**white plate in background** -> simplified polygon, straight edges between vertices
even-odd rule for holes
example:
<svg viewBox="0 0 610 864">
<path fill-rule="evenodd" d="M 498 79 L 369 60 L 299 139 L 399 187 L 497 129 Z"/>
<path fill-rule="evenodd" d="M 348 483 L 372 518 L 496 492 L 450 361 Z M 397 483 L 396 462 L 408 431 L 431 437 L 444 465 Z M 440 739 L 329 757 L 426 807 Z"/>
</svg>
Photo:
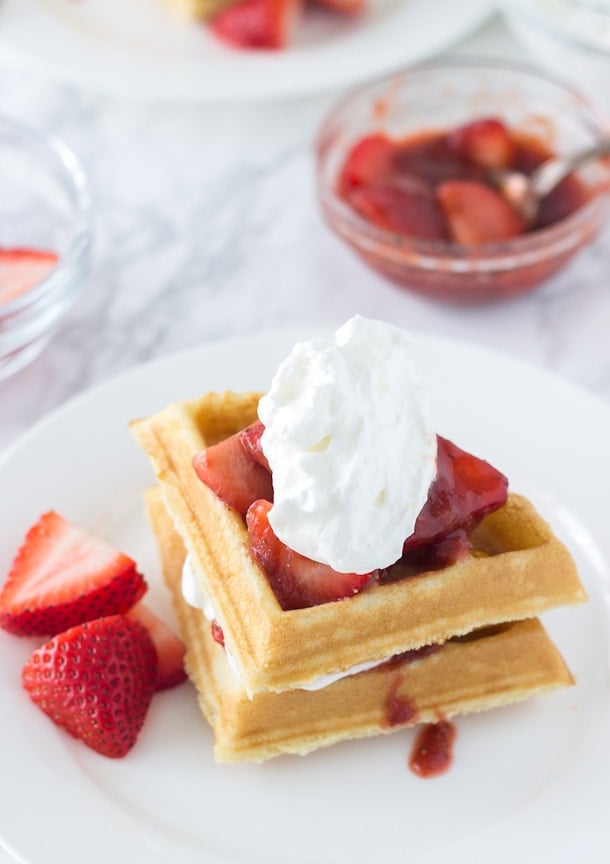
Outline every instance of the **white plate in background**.
<svg viewBox="0 0 610 864">
<path fill-rule="evenodd" d="M 351 85 L 438 53 L 469 33 L 489 15 L 493 5 L 490 0 L 463 0 L 459 3 L 448 3 L 444 0 L 371 0 L 368 12 L 356 21 L 311 10 L 295 33 L 294 44 L 279 52 L 241 51 L 225 47 L 199 24 L 182 20 L 159 0 L 5 0 L 0 5 L 0 57 L 16 63 L 36 74 L 118 97 L 216 102 L 297 96 Z"/>
</svg>

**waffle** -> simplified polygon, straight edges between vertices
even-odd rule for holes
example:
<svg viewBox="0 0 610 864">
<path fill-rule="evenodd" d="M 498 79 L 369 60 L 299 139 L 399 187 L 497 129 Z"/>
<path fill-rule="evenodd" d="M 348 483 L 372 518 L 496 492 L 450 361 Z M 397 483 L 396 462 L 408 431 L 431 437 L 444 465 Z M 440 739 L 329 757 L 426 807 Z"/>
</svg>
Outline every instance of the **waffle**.
<svg viewBox="0 0 610 864">
<path fill-rule="evenodd" d="M 265 575 L 248 553 L 248 536 L 242 517 L 219 500 L 196 476 L 191 465 L 193 454 L 255 421 L 259 394 L 210 393 L 200 398 L 173 404 L 152 417 L 131 423 L 133 433 L 153 464 L 167 508 L 189 554 L 193 571 L 206 597 L 210 598 L 228 650 L 236 661 L 246 692 L 291 690 L 325 674 L 348 670 L 363 662 L 383 660 L 396 654 L 504 622 L 533 618 L 552 607 L 580 602 L 587 599 L 569 552 L 525 498 L 511 493 L 505 507 L 485 518 L 473 534 L 473 555 L 447 568 L 375 586 L 345 600 L 293 611 L 282 611 Z"/>
<path fill-rule="evenodd" d="M 466 639 L 450 640 L 436 652 L 416 660 L 397 658 L 379 667 L 347 677 L 323 689 L 311 691 L 297 689 L 283 693 L 261 692 L 250 698 L 227 661 L 224 649 L 212 638 L 210 625 L 201 612 L 187 604 L 181 594 L 181 573 L 186 550 L 165 509 L 158 487 L 147 493 L 148 516 L 158 544 L 164 579 L 170 590 L 182 634 L 187 644 L 186 669 L 196 688 L 201 709 L 213 729 L 215 740 L 214 756 L 219 763 L 246 760 L 261 761 L 283 753 L 303 754 L 340 741 L 391 732 L 404 726 L 502 706 L 573 683 L 572 676 L 537 618 L 479 631 Z M 394 705 L 400 706 L 402 722 L 392 725 Z"/>
</svg>

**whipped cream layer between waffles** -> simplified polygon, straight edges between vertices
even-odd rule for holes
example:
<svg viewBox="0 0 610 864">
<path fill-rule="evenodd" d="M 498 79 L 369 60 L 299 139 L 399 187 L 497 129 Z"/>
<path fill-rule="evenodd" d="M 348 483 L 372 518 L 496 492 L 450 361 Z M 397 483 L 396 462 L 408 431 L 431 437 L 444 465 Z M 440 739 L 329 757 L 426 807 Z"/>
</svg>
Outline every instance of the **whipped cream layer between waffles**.
<svg viewBox="0 0 610 864">
<path fill-rule="evenodd" d="M 298 689 L 281 693 L 261 692 L 250 698 L 228 663 L 224 649 L 212 638 L 210 625 L 201 612 L 184 601 L 181 589 L 181 576 L 185 553 L 184 545 L 167 513 L 158 487 L 147 493 L 147 512 L 159 549 L 165 583 L 170 589 L 182 636 L 187 644 L 186 669 L 198 693 L 199 706 L 214 732 L 214 756 L 219 763 L 250 760 L 259 762 L 284 753 L 301 754 L 345 740 L 392 732 L 405 726 L 503 706 L 574 683 L 565 663 L 537 619 L 514 622 L 476 632 L 467 637 L 448 642 L 434 653 L 415 660 L 396 659 L 374 669 L 349 676 L 321 690 L 311 692 Z M 392 725 L 392 706 L 406 706 L 400 723 Z"/>
<path fill-rule="evenodd" d="M 323 675 L 344 671 L 364 662 L 385 660 L 396 654 L 466 634 L 483 627 L 535 617 L 550 608 L 584 601 L 586 597 L 570 553 L 526 499 L 512 493 L 504 507 L 484 519 L 472 535 L 474 554 L 446 568 L 369 588 L 349 599 L 298 610 L 282 610 L 265 575 L 249 553 L 248 535 L 243 519 L 198 479 L 191 465 L 194 454 L 256 421 L 259 393 L 209 393 L 197 399 L 174 403 L 150 418 L 133 421 L 130 429 L 154 466 L 165 505 L 189 555 L 193 572 L 213 605 L 228 650 L 239 667 L 242 685 L 248 696 L 263 691 L 290 691 Z M 192 610 L 199 627 L 208 628 L 202 613 Z"/>
</svg>

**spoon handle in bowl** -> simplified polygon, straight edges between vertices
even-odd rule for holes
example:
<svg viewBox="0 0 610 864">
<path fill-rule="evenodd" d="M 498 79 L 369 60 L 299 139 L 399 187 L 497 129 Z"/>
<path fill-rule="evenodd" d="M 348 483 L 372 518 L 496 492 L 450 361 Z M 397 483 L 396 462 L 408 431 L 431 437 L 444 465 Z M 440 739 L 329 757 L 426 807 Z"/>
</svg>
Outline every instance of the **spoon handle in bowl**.
<svg viewBox="0 0 610 864">
<path fill-rule="evenodd" d="M 542 198 L 549 194 L 558 183 L 571 173 L 596 159 L 610 154 L 610 139 L 604 139 L 596 145 L 574 154 L 554 158 L 544 163 L 532 173 L 530 180 L 538 197 Z"/>
</svg>

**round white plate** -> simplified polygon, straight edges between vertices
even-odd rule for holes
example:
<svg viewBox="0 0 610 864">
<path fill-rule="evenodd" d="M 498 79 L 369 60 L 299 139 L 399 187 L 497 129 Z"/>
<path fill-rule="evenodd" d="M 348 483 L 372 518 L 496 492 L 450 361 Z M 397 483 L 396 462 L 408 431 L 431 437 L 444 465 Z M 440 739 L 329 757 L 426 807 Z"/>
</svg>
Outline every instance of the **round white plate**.
<svg viewBox="0 0 610 864">
<path fill-rule="evenodd" d="M 446 775 L 429 781 L 416 778 L 406 767 L 413 731 L 340 745 L 303 757 L 283 757 L 261 765 L 214 765 L 210 732 L 200 716 L 190 684 L 156 696 L 137 745 L 124 760 L 105 760 L 62 732 L 31 704 L 20 686 L 20 668 L 37 641 L 0 633 L 0 843 L 32 864 L 172 861 L 224 864 L 360 864 L 422 862 L 525 861 L 602 861 L 610 854 L 607 814 L 610 807 L 610 709 L 608 685 L 608 564 L 610 560 L 607 489 L 610 472 L 610 407 L 538 368 L 455 342 L 418 336 L 417 350 L 439 431 L 507 472 L 513 488 L 529 495 L 569 545 L 576 558 L 591 601 L 579 608 L 554 611 L 543 618 L 577 679 L 576 687 L 505 709 L 459 719 L 454 764 Z M 141 495 L 153 475 L 126 429 L 127 421 L 208 389 L 265 389 L 276 366 L 299 334 L 286 333 L 208 345 L 136 368 L 64 406 L 25 435 L 0 459 L 0 571 L 6 572 L 26 529 L 46 509 L 53 508 L 133 554 L 147 575 L 156 608 L 171 621 L 168 599 L 161 586 L 153 542 L 143 516 Z"/>
<path fill-rule="evenodd" d="M 465 35 L 484 20 L 492 8 L 491 0 L 463 0 L 459 3 L 448 3 L 444 0 L 370 0 L 370 10 L 358 20 L 349 20 L 310 9 L 296 31 L 293 46 L 281 52 L 259 52 L 232 50 L 214 39 L 203 25 L 182 20 L 160 0 L 4 0 L 0 5 L 0 57 L 15 61 L 34 73 L 112 95 L 154 99 L 224 101 L 296 96 L 349 85 L 440 52 Z"/>
</svg>

